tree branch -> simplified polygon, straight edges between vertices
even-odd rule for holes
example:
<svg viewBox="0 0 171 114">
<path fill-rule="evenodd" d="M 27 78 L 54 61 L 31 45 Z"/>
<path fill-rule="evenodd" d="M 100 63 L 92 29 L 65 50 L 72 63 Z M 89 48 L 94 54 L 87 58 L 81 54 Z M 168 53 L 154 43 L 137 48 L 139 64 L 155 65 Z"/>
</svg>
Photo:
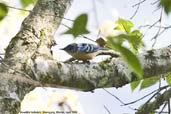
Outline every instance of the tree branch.
<svg viewBox="0 0 171 114">
<path fill-rule="evenodd" d="M 36 71 L 35 71 L 38 77 L 36 79 L 44 83 L 58 84 L 64 86 L 72 87 L 81 89 L 86 90 L 92 90 L 96 88 L 109 87 L 115 87 L 117 88 L 122 86 L 135 80 L 138 80 L 128 67 L 126 63 L 123 62 L 121 58 L 114 58 L 109 61 L 102 62 L 98 63 L 60 63 L 52 60 L 42 61 L 40 60 L 42 59 L 36 59 L 36 64 L 37 66 L 35 67 Z M 170 72 L 171 66 L 171 48 L 170 46 L 165 48 L 160 49 L 147 51 L 138 55 L 139 58 L 142 64 L 144 70 L 144 74 L 143 78 L 146 78 L 166 73 Z"/>
<path fill-rule="evenodd" d="M 138 114 L 149 114 L 160 107 L 162 105 L 170 99 L 171 95 L 171 88 L 167 90 L 162 94 L 159 94 L 155 99 L 154 101 L 143 105 L 140 110 L 137 110 L 139 111 L 135 113 Z"/>
</svg>

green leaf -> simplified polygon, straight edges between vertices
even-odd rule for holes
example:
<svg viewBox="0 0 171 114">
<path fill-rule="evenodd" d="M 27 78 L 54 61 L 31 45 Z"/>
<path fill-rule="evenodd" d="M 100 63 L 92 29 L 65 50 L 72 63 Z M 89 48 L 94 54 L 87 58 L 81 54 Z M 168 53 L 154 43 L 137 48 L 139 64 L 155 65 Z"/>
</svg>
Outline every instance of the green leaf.
<svg viewBox="0 0 171 114">
<path fill-rule="evenodd" d="M 140 80 L 141 79 L 143 75 L 143 71 L 139 60 L 135 54 L 128 49 L 124 47 L 116 42 L 115 41 L 114 39 L 110 38 L 108 38 L 107 45 L 109 47 L 121 53 L 121 55 L 124 61 L 125 61 L 129 64 L 128 65 L 131 69 L 137 76 Z"/>
<path fill-rule="evenodd" d="M 73 24 L 72 28 L 71 28 L 62 34 L 71 34 L 75 37 L 79 36 L 80 35 L 89 33 L 90 32 L 86 29 L 88 17 L 87 14 L 82 14 L 78 16 L 75 20 Z"/>
<path fill-rule="evenodd" d="M 111 37 L 108 37 L 107 40 L 106 44 L 107 46 L 108 47 L 114 50 L 119 52 L 119 50 L 118 50 L 120 45 L 121 45 L 118 41 L 114 40 L 117 38 L 113 37 L 115 38 Z"/>
<path fill-rule="evenodd" d="M 0 3 L 0 21 L 4 19 L 4 18 L 7 14 L 8 13 L 8 9 L 6 5 L 4 3 Z"/>
<path fill-rule="evenodd" d="M 138 49 L 142 46 L 142 35 L 139 30 L 135 30 L 133 31 L 129 34 L 127 35 L 127 39 L 131 48 L 134 53 L 137 53 Z"/>
<path fill-rule="evenodd" d="M 134 25 L 131 21 L 120 18 L 116 21 L 116 25 L 117 24 L 119 25 L 113 29 L 116 30 L 120 30 L 124 32 L 129 33 L 131 32 L 131 29 Z"/>
<path fill-rule="evenodd" d="M 140 89 L 141 90 L 151 86 L 155 84 L 159 81 L 160 77 L 161 76 L 154 76 L 156 77 L 148 78 L 144 79 L 141 84 Z"/>
<path fill-rule="evenodd" d="M 166 80 L 169 85 L 171 85 L 171 73 L 170 73 L 166 76 Z"/>
<path fill-rule="evenodd" d="M 117 37 L 121 44 L 122 43 L 123 43 L 124 40 L 127 40 L 129 44 L 132 51 L 136 54 L 138 50 L 142 45 L 142 35 L 139 30 L 135 30 L 127 34 L 121 34 L 117 36 L 115 36 L 116 39 Z"/>
<path fill-rule="evenodd" d="M 139 81 L 135 81 L 131 82 L 130 87 L 131 85 L 131 90 L 134 91 L 138 86 L 140 84 L 141 80 L 137 80 Z"/>
<path fill-rule="evenodd" d="M 123 58 L 128 64 L 128 65 L 132 70 L 138 77 L 140 79 L 141 79 L 143 75 L 143 71 L 139 60 L 135 54 L 133 53 L 128 49 L 124 47 L 120 47 L 120 49 L 119 49 L 121 53 Z"/>
<path fill-rule="evenodd" d="M 20 2 L 23 8 L 25 8 L 31 4 L 33 4 L 37 1 L 35 0 L 20 0 Z"/>
<path fill-rule="evenodd" d="M 169 14 L 171 11 L 171 0 L 160 0 L 160 5 L 158 5 L 163 7 L 166 14 Z"/>
</svg>

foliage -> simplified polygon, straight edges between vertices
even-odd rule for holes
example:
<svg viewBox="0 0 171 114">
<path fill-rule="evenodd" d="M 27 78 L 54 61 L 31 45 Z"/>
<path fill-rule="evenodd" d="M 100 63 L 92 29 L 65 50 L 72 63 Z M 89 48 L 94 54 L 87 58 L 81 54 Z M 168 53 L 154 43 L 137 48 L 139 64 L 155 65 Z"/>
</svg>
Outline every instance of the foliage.
<svg viewBox="0 0 171 114">
<path fill-rule="evenodd" d="M 171 0 L 160 0 L 160 2 L 159 6 L 162 6 L 163 7 L 166 14 L 169 14 L 171 11 Z"/>
<path fill-rule="evenodd" d="M 33 4 L 38 0 L 20 0 L 20 2 L 23 8 L 25 8 L 31 4 Z"/>
<path fill-rule="evenodd" d="M 130 83 L 131 89 L 132 91 L 136 89 L 141 82 L 141 80 L 137 80 L 139 81 L 134 81 Z"/>
<path fill-rule="evenodd" d="M 132 91 L 134 90 L 139 86 L 140 86 L 140 90 L 147 88 L 155 84 L 160 80 L 160 76 L 153 76 L 155 77 L 147 78 L 146 78 L 142 80 L 135 81 L 131 83 L 131 87 Z"/>
<path fill-rule="evenodd" d="M 87 14 L 82 14 L 78 16 L 74 21 L 72 28 L 71 28 L 65 32 L 63 33 L 66 34 L 70 34 L 74 36 L 75 37 L 79 36 L 80 35 L 89 33 L 90 32 L 86 29 L 88 17 Z"/>
<path fill-rule="evenodd" d="M 8 13 L 8 6 L 6 4 L 2 3 L 0 3 L 0 21 L 3 20 Z M 21 5 L 24 9 L 25 8 L 31 4 L 37 3 L 35 2 L 38 0 L 20 0 Z"/>
<path fill-rule="evenodd" d="M 123 32 L 124 33 L 116 36 L 110 37 L 107 38 L 107 47 L 111 48 L 116 51 L 120 52 L 123 59 L 124 60 L 128 63 L 128 65 L 132 70 L 138 77 L 139 78 L 141 78 L 143 74 L 143 71 L 140 63 L 138 58 L 137 58 L 136 54 L 139 48 L 141 47 L 142 43 L 142 35 L 139 30 L 133 30 L 132 32 L 132 29 L 134 25 L 131 21 L 122 19 L 123 18 L 119 18 L 116 22 L 117 26 L 113 29 L 115 30 L 119 30 Z M 126 40 L 129 43 L 130 49 L 126 48 L 123 44 Z"/>
<path fill-rule="evenodd" d="M 130 33 L 131 31 L 131 29 L 134 25 L 131 21 L 122 19 L 123 18 L 120 18 L 116 21 L 117 27 L 113 28 L 116 30 L 120 30 L 123 31 L 127 33 Z"/>
<path fill-rule="evenodd" d="M 7 14 L 8 13 L 8 9 L 6 5 L 7 4 L 1 3 L 0 4 L 0 21 L 4 19 L 4 18 Z"/>
<path fill-rule="evenodd" d="M 170 73 L 166 75 L 166 80 L 169 85 L 171 85 L 171 73 Z"/>
<path fill-rule="evenodd" d="M 121 34 L 117 36 L 119 40 L 123 41 L 121 43 L 125 40 L 127 40 L 130 46 L 131 49 L 135 54 L 142 45 L 142 35 L 140 31 L 139 30 L 135 30 L 131 31 L 131 30 L 134 26 L 134 25 L 131 21 L 122 19 L 123 18 L 119 18 L 117 22 L 116 23 L 118 26 L 113 29 L 116 30 L 120 30 L 126 34 Z"/>
<path fill-rule="evenodd" d="M 143 80 L 140 86 L 140 90 L 147 88 L 155 84 L 160 80 L 160 76 L 154 76 L 154 77 L 143 79 Z"/>
</svg>

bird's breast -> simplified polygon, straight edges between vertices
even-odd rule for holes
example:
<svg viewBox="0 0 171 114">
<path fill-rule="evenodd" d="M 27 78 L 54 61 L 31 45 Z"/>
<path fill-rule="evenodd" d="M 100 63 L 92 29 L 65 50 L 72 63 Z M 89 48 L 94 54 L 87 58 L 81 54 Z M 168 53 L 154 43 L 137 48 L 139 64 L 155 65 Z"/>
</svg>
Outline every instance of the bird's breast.
<svg viewBox="0 0 171 114">
<path fill-rule="evenodd" d="M 95 57 L 98 53 L 99 52 L 88 53 L 78 52 L 70 55 L 74 56 L 72 57 L 78 60 L 89 60 Z"/>
</svg>

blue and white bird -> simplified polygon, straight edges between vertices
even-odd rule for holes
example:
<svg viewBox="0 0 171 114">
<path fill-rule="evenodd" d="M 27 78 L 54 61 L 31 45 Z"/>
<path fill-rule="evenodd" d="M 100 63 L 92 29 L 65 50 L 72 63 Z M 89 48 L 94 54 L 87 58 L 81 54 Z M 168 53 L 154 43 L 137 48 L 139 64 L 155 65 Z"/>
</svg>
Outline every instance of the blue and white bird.
<svg viewBox="0 0 171 114">
<path fill-rule="evenodd" d="M 78 60 L 82 60 L 84 61 L 92 59 L 99 54 L 100 50 L 102 50 L 102 48 L 93 44 L 87 43 L 77 43 L 79 44 L 75 43 L 73 43 L 66 46 L 66 47 L 61 50 L 63 50 L 67 52 L 69 54 L 75 59 Z"/>
</svg>

